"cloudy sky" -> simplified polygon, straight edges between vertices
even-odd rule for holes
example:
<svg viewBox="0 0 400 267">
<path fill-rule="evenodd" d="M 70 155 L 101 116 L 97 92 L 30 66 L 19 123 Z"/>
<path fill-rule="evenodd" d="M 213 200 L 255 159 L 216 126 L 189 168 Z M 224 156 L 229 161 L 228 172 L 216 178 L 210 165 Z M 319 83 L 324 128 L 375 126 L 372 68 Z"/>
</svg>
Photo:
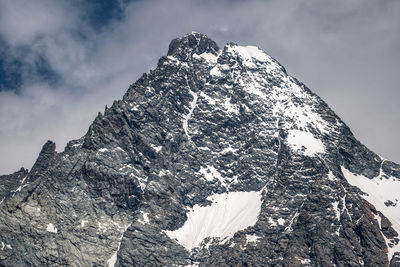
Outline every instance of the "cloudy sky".
<svg viewBox="0 0 400 267">
<path fill-rule="evenodd" d="M 0 0 L 0 174 L 14 172 L 22 166 L 30 169 L 45 141 L 50 139 L 56 142 L 58 151 L 62 151 L 67 141 L 82 136 L 97 113 L 116 99 L 120 99 L 128 87 L 143 73 L 155 67 L 158 58 L 166 53 L 170 40 L 192 31 L 204 32 L 221 46 L 231 41 L 244 45 L 257 45 L 283 64 L 290 74 L 298 78 L 324 99 L 351 128 L 359 140 L 383 157 L 400 162 L 400 114 L 399 110 L 400 90 L 400 1 L 370 0 L 302 0 L 291 1 L 273 0 L 252 1 L 238 0 L 157 0 L 136 1 L 122 0 L 111 1 L 81 0 Z"/>
</svg>

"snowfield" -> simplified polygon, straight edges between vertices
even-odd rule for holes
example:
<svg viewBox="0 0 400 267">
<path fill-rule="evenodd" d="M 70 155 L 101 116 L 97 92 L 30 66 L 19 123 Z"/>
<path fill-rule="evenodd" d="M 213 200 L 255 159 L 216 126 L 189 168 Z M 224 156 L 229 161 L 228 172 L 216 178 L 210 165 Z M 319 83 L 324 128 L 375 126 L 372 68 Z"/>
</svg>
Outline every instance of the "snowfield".
<svg viewBox="0 0 400 267">
<path fill-rule="evenodd" d="M 296 130 L 291 130 L 288 132 L 288 136 L 287 140 L 290 146 L 295 150 L 302 151 L 300 150 L 305 149 L 304 154 L 304 155 L 311 156 L 317 153 L 325 153 L 325 148 L 321 140 L 318 139 L 314 137 L 312 133 Z"/>
<path fill-rule="evenodd" d="M 261 191 L 253 191 L 251 192 L 232 192 L 221 194 L 216 194 L 207 198 L 213 204 L 203 207 L 196 204 L 187 214 L 187 220 L 181 228 L 173 231 L 165 231 L 170 238 L 175 239 L 189 251 L 199 246 L 206 237 L 217 238 L 222 241 L 226 241 L 232 237 L 238 231 L 246 229 L 247 227 L 255 225 L 261 209 Z"/>
</svg>

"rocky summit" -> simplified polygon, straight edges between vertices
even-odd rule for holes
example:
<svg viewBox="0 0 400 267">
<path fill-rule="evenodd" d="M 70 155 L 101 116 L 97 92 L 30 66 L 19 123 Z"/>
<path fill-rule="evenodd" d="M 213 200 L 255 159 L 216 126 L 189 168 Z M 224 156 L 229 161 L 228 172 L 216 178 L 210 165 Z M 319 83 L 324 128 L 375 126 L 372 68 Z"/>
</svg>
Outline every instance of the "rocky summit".
<svg viewBox="0 0 400 267">
<path fill-rule="evenodd" d="M 13 174 L 0 176 L 0 266 L 392 266 L 400 266 L 400 166 L 375 154 L 356 139 L 351 131 L 326 103 L 295 78 L 289 75 L 280 63 L 255 46 L 242 46 L 230 43 L 221 48 L 204 34 L 192 33 L 171 42 L 166 56 L 161 57 L 156 68 L 131 85 L 123 97 L 97 116 L 83 137 L 69 142 L 63 152 L 57 153 L 53 142 L 47 141 L 31 171 L 22 169 Z"/>
</svg>

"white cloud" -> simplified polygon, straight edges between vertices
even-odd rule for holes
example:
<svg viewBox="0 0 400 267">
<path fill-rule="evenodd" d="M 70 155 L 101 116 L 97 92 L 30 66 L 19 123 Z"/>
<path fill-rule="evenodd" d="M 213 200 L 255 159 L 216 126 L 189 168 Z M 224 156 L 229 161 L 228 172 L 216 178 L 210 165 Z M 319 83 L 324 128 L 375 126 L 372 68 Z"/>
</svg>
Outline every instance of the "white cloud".
<svg viewBox="0 0 400 267">
<path fill-rule="evenodd" d="M 56 34 L 61 30 L 76 28 L 77 14 L 77 10 L 67 5 L 66 2 L 47 0 L 34 1 L 24 0 L 14 0 L 12 1 L 2 1 L 0 4 L 0 31 L 2 35 L 10 44 L 15 45 L 26 44 L 32 42 L 43 34 L 48 35 Z"/>
</svg>

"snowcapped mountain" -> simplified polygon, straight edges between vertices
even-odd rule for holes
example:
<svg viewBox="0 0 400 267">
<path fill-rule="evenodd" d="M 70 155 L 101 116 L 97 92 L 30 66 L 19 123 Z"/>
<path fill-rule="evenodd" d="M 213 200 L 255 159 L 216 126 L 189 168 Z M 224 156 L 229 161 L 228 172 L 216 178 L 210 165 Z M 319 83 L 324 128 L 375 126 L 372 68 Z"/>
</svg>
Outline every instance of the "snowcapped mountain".
<svg viewBox="0 0 400 267">
<path fill-rule="evenodd" d="M 98 115 L 83 138 L 69 142 L 63 152 L 56 154 L 54 142 L 46 142 L 31 172 L 22 169 L 14 174 L 0 177 L 0 265 L 9 266 L 393 266 L 400 266 L 400 247 L 398 235 L 400 231 L 400 166 L 377 155 L 357 141 L 350 130 L 322 100 L 296 79 L 287 74 L 283 66 L 257 47 L 228 44 L 222 48 L 203 34 L 192 33 L 171 42 L 167 55 L 160 58 L 157 68 L 144 75 L 130 87 L 124 97 Z"/>
</svg>

